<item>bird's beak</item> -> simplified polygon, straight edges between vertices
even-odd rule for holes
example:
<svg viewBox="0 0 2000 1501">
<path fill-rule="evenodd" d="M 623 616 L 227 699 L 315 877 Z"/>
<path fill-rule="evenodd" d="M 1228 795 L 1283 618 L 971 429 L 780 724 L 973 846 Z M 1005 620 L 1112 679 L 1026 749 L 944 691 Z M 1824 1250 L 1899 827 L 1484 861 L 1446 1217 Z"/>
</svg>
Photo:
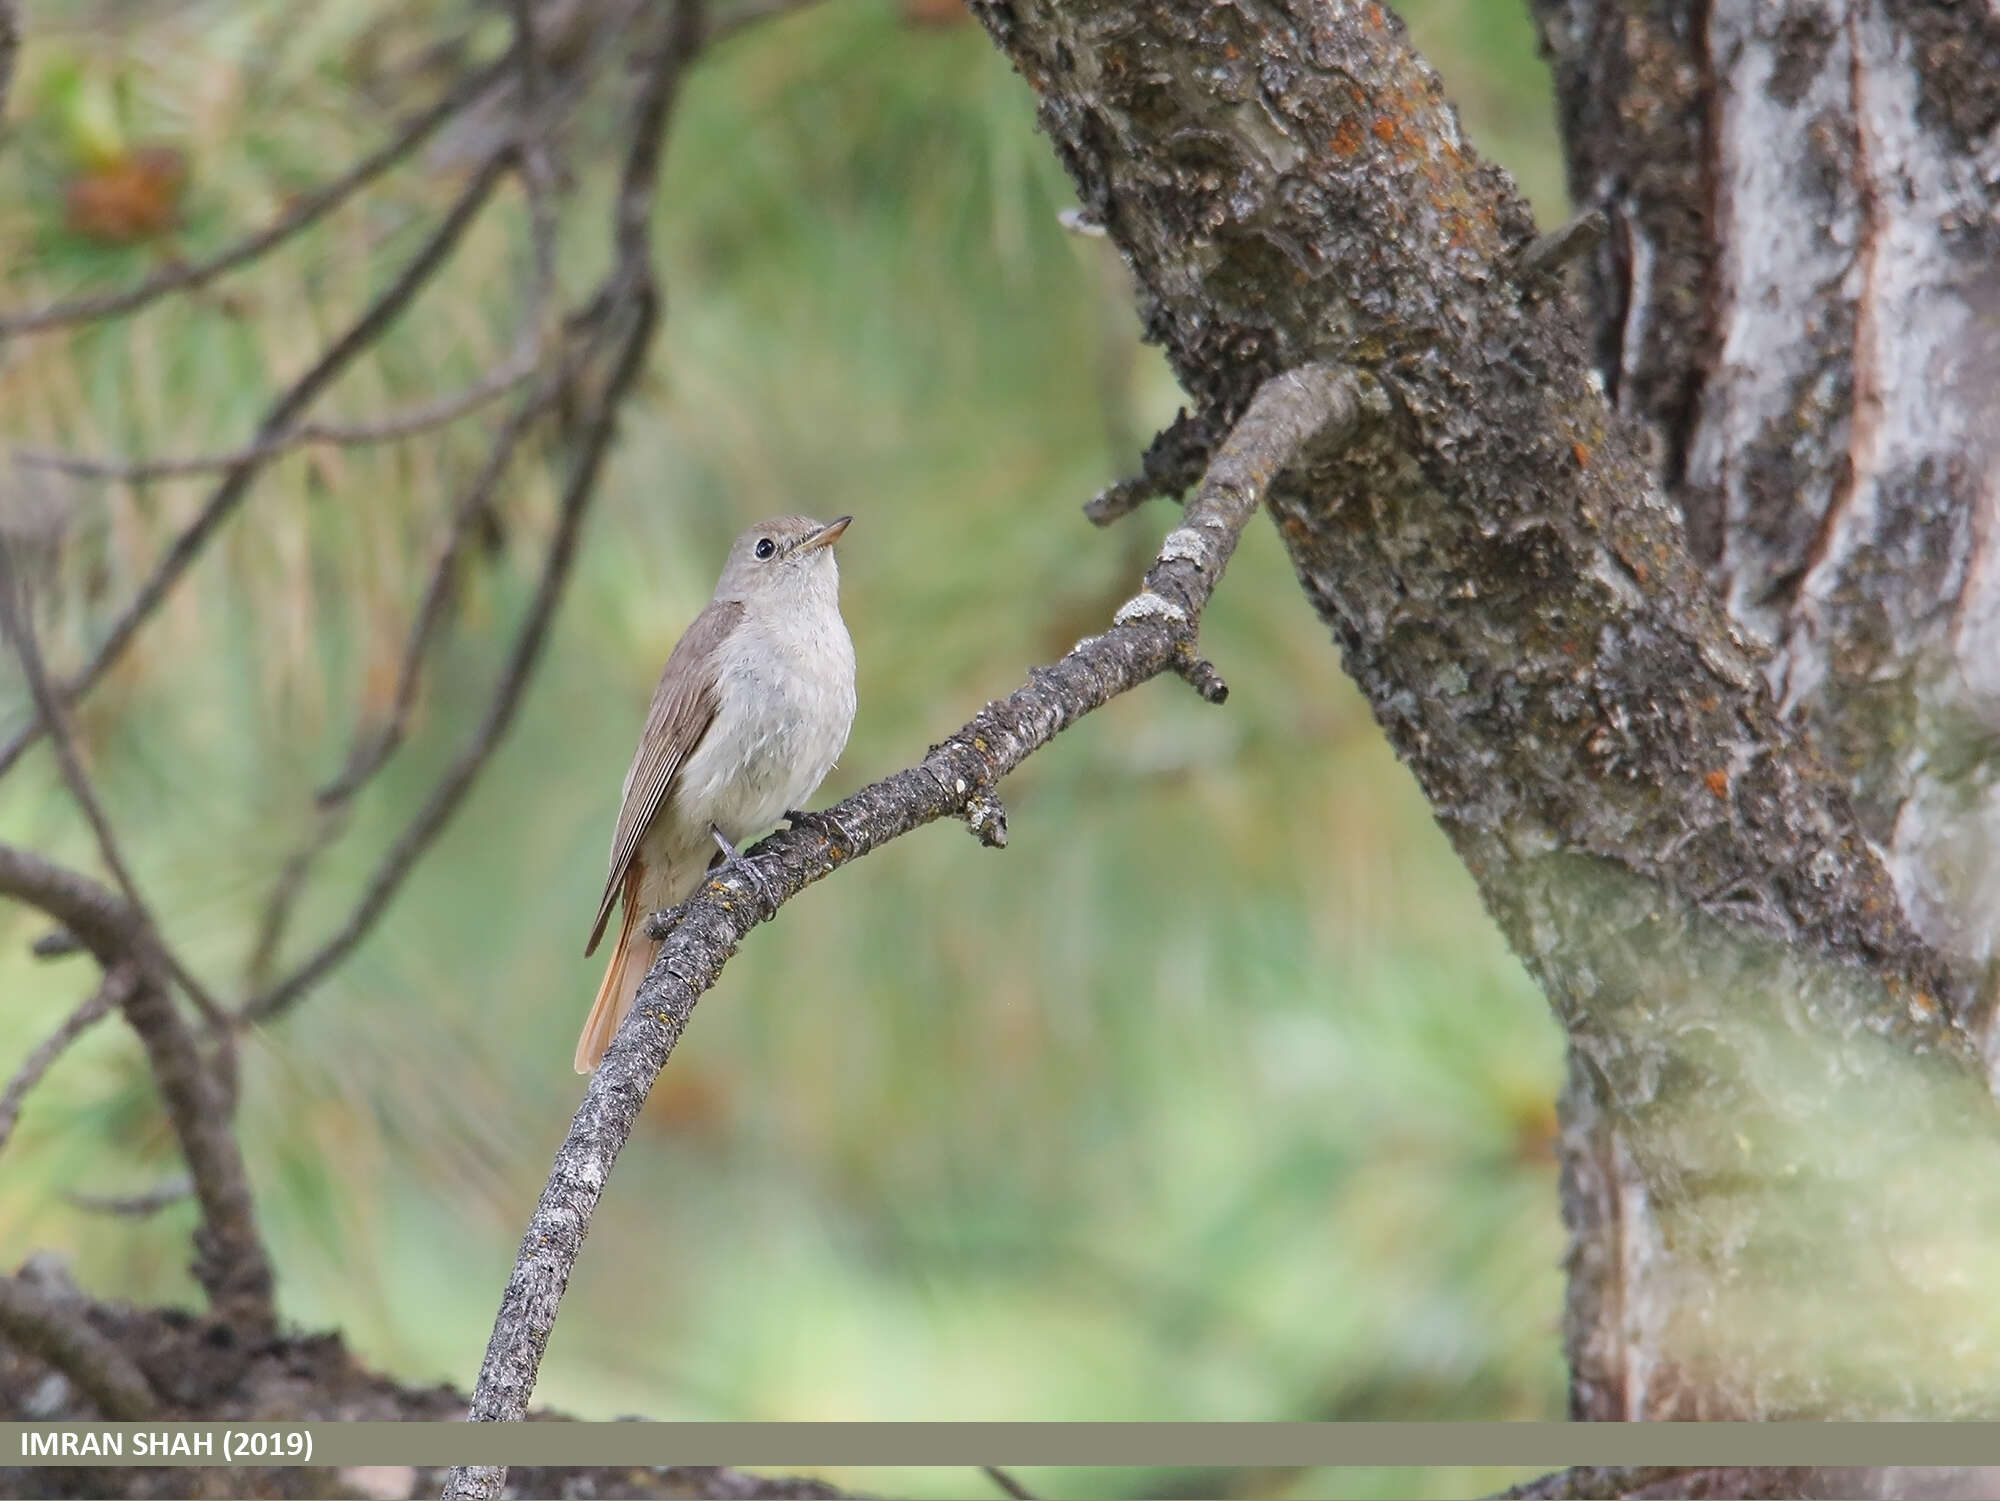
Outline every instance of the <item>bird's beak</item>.
<svg viewBox="0 0 2000 1501">
<path fill-rule="evenodd" d="M 852 516 L 841 516 L 809 536 L 798 546 L 797 551 L 804 552 L 831 545 L 838 539 L 852 521 Z"/>
</svg>

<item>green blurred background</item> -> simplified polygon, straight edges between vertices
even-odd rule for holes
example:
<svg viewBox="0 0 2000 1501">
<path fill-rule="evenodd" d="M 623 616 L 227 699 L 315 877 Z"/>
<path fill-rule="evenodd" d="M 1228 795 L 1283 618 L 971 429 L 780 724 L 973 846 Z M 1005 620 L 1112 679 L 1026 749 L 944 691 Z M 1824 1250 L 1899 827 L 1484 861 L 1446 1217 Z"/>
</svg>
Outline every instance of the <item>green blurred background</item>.
<svg viewBox="0 0 2000 1501">
<path fill-rule="evenodd" d="M 1254 527 L 1203 628 L 1233 695 L 1218 711 L 1171 683 L 1152 684 L 1069 732 L 1006 787 L 1013 844 L 994 854 L 949 826 L 920 831 L 804 896 L 745 945 L 662 1077 L 604 1202 L 545 1362 L 539 1399 L 580 1415 L 813 1420 L 1559 1418 L 1560 1229 L 1550 1148 L 1561 1039 L 1341 670 L 1267 527 Z M 556 634 L 516 729 L 452 828 L 354 959 L 246 1051 L 243 1133 L 291 1322 L 340 1329 L 366 1361 L 405 1380 L 471 1382 L 519 1235 L 581 1088 L 567 1059 L 600 969 L 580 956 L 622 773 L 656 673 L 739 526 L 778 510 L 857 515 L 841 555 L 863 707 L 826 801 L 898 766 L 1108 616 L 1174 514 L 1165 503 L 1104 534 L 1078 513 L 1178 404 L 1158 352 L 1140 348 L 1114 250 L 1058 227 L 1069 189 L 1033 126 L 1030 97 L 977 28 L 923 0 L 827 0 L 718 46 L 690 78 L 673 132 L 657 227 L 670 307 L 647 382 L 630 406 Z M 311 825 L 311 789 L 338 768 L 358 715 L 379 714 L 447 505 L 480 454 L 493 411 L 393 451 L 320 450 L 284 459 L 79 720 L 95 775 L 165 926 L 213 983 L 238 995 L 262 892 Z M 0 273 L 10 306 L 135 280 L 168 255 L 212 252 L 354 158 L 444 77 L 433 40 L 466 28 L 465 0 L 131 4 L 34 4 L 0 164 Z M 412 247 L 461 175 L 445 141 L 277 258 L 141 317 L 0 349 L 0 422 L 14 441 L 156 456 L 230 445 Z M 57 1067 L 0 1163 L 0 1261 L 56 1246 L 94 1292 L 191 1303 L 185 1203 L 141 1222 L 82 1214 L 61 1193 L 143 1190 L 177 1167 L 129 1037 L 105 1025 Z M 551 469 L 518 465 L 405 749 L 366 793 L 293 929 L 291 958 L 325 932 L 471 727 L 527 592 L 552 509 Z M 518 201 L 506 202 L 381 347 L 321 407 L 355 419 L 457 388 L 511 347 L 525 252 Z M 1401 7 L 1483 149 L 1511 169 L 1547 224 L 1563 210 L 1546 75 L 1515 0 L 1407 0 Z M 50 656 L 73 665 L 205 490 L 198 480 L 132 488 L 42 479 L 33 500 L 68 517 L 59 587 L 42 600 Z M 1026 1475 L 1047 1494 L 1459 1495 L 1510 1476 L 1441 1471 Z M 30 961 L 34 921 L 0 909 L 0 1070 L 31 1047 L 91 983 L 86 964 Z M 44 748 L 0 785 L 0 836 L 97 868 Z M 585 289 L 600 268 L 604 161 L 584 121 L 572 162 L 564 288 Z M 167 234 L 80 189 L 165 145 L 185 172 L 153 172 Z M 991 1494 L 974 1473 L 836 1473 L 892 1494 Z M 0 680 L 0 727 L 25 713 L 13 664 Z M 475 13 L 475 34 L 505 45 L 499 12 Z"/>
</svg>

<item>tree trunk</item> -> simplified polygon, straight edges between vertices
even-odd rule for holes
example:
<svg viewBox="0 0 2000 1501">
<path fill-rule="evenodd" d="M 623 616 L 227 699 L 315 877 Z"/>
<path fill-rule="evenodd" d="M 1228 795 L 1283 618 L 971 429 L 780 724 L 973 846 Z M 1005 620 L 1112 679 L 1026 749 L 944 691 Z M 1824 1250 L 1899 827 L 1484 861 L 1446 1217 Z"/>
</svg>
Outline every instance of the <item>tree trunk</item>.
<svg viewBox="0 0 2000 1501">
<path fill-rule="evenodd" d="M 1369 433 L 1274 491 L 1273 510 L 1306 590 L 1511 942 L 1546 990 L 1572 1045 L 1564 1202 L 1576 1238 L 1568 1332 L 1580 1416 L 1693 1417 L 1985 1415 L 2000 1333 L 1962 1294 L 1980 1285 L 2000 1136 L 1977 1056 L 1954 1020 L 1974 1004 L 1977 964 L 1905 862 L 1884 780 L 1934 763 L 1909 721 L 1945 696 L 1886 668 L 1915 630 L 1955 642 L 1969 619 L 1947 597 L 1972 567 L 1974 464 L 1963 423 L 1875 328 L 1866 423 L 1826 417 L 1831 446 L 1799 428 L 1848 399 L 1831 371 L 1845 336 L 1824 279 L 1843 232 L 1900 334 L 1935 340 L 1951 290 L 1935 288 L 1946 243 L 1976 258 L 1986 217 L 1918 238 L 1865 205 L 1892 192 L 1919 218 L 1976 169 L 1938 96 L 1851 65 L 1847 28 L 1781 71 L 1790 108 L 1734 123 L 1761 148 L 1707 165 L 1703 6 L 1550 4 L 1580 198 L 1605 198 L 1621 228 L 1596 272 L 1596 340 L 1558 289 L 1516 260 L 1533 227 L 1505 175 L 1480 162 L 1392 13 L 1364 0 L 1189 9 L 1166 0 L 1014 0 L 975 8 L 1039 96 L 1041 117 L 1083 198 L 1131 261 L 1147 325 L 1197 402 L 1224 419 L 1269 371 L 1313 359 L 1346 362 L 1379 383 L 1382 416 Z M 1801 214 L 1847 199 L 1872 227 L 1711 245 L 1704 184 L 1732 172 L 1769 205 L 1778 122 L 1798 136 Z M 1864 79 L 1870 172 L 1911 174 L 1908 185 L 1853 186 L 1815 86 Z M 1756 643 L 1775 586 L 1792 575 L 1804 622 L 1767 654 Z M 1716 67 L 1762 88 L 1776 53 L 1749 37 Z M 1699 378 L 1710 342 L 1756 366 L 1712 390 Z M 1709 331 L 1695 314 L 1740 280 L 1742 312 Z M 1820 518 L 1777 517 L 1779 499 L 1819 483 Z M 1756 348 L 1797 324 L 1790 378 Z M 1892 31 L 1854 27 L 1864 59 L 1895 52 Z M 1711 585 L 1720 571 L 1744 628 L 1733 626 Z M 1916 566 L 1962 537 L 1958 565 Z"/>
<path fill-rule="evenodd" d="M 1535 0 L 1557 81 L 1574 198 L 1605 209 L 1614 227 L 1591 272 L 1598 366 L 1615 405 L 1650 429 L 1656 473 L 1681 504 L 1700 559 L 1737 626 L 1770 649 L 1763 669 L 1779 705 L 1847 782 L 1864 835 L 1883 860 L 1912 925 L 1974 988 L 1963 1020 L 1992 1069 L 1996 1058 L 1991 971 L 2000 906 L 1994 737 L 2000 726 L 2000 596 L 1987 542 L 1994 526 L 1991 436 L 2000 357 L 1994 170 L 2000 163 L 2000 21 L 1988 7 L 1887 0 L 1653 0 Z M 1576 1262 L 1569 1329 L 1579 1414 L 1596 1417 L 1676 1416 L 1674 1400 L 1633 1377 L 1629 1350 L 1603 1335 L 1604 1309 L 1645 1328 L 1676 1295 L 1662 1265 L 1628 1248 L 1658 1238 L 1656 1218 L 1623 1167 L 1626 1152 L 1587 1071 L 1572 1073 L 1565 1142 Z"/>
</svg>

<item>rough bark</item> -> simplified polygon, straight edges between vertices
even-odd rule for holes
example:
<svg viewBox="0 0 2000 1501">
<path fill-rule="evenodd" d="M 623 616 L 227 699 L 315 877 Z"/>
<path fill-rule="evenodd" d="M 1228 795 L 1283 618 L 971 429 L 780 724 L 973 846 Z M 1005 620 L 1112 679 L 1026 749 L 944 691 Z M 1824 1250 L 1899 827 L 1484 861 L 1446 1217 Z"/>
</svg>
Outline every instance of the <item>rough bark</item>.
<svg viewBox="0 0 2000 1501">
<path fill-rule="evenodd" d="M 1273 493 L 1273 510 L 1306 590 L 1509 939 L 1544 987 L 1573 1045 L 1570 1138 L 1603 1151 L 1572 1155 L 1566 1209 L 1625 1236 L 1578 1235 L 1580 1299 L 1570 1309 L 1586 1412 L 1620 1407 L 1657 1416 L 1957 1414 L 1991 1411 L 1978 1361 L 1929 1359 L 1963 1266 L 1938 1253 L 1986 1210 L 1893 1193 L 1885 1167 L 1958 1142 L 1958 1182 L 2000 1167 L 1994 1112 L 1950 1016 L 1971 989 L 1903 917 L 1893 884 L 1863 838 L 1846 788 L 1771 702 L 1758 655 L 1723 618 L 1660 481 L 1662 447 L 1606 406 L 1579 318 L 1512 267 L 1533 229 L 1513 187 L 1464 142 L 1438 82 L 1386 8 L 1363 0 L 1201 7 L 1137 0 L 1017 0 L 974 8 L 1037 93 L 1041 117 L 1084 202 L 1129 258 L 1150 332 L 1202 407 L 1227 413 L 1267 370 L 1328 358 L 1373 372 L 1389 394 L 1397 419 Z M 1687 401 L 1658 330 L 1624 375 L 1628 409 L 1658 426 Z M 1869 1291 L 1844 1313 L 1870 1337 L 1835 1371 L 1808 1290 L 1820 1279 Z M 1654 258 L 1654 302 L 1708 274 L 1691 250 Z M 1635 1268 L 1661 1297 L 1620 1304 Z M 1997 1348 L 1984 1323 L 1962 1331 L 1984 1360 Z M 1642 140 L 1686 126 L 1639 120 Z"/>
<path fill-rule="evenodd" d="M 1655 0 L 1536 0 L 1560 93 L 1574 195 L 1619 210 L 1641 255 L 1601 258 L 1590 298 L 1604 380 L 1644 367 L 1655 390 L 1683 392 L 1669 421 L 1640 399 L 1632 408 L 1670 433 L 1658 470 L 1679 492 L 1715 589 L 1740 629 L 1771 649 L 1763 668 L 1788 718 L 1811 738 L 1849 786 L 1864 834 L 1883 859 L 1914 929 L 1978 990 L 1964 1020 L 1994 1066 L 1993 958 L 2000 917 L 1995 737 L 2000 721 L 2000 603 L 1991 562 L 1994 391 L 2000 367 L 1995 170 L 2000 160 L 2000 18 L 1988 7 L 1889 0 Z M 1644 1326 L 1677 1296 L 1673 1264 L 1620 1251 L 1658 1238 L 1657 1214 L 1625 1168 L 1625 1148 L 1586 1071 L 1575 1070 L 1566 1111 L 1566 1197 L 1580 1274 L 1572 1288 L 1571 1329 L 1579 1412 L 1602 1417 L 1670 1416 L 1671 1404 L 1627 1381 L 1592 1309 L 1619 1306 Z M 1658 190 L 1634 197 L 1623 186 L 1641 178 Z"/>
</svg>

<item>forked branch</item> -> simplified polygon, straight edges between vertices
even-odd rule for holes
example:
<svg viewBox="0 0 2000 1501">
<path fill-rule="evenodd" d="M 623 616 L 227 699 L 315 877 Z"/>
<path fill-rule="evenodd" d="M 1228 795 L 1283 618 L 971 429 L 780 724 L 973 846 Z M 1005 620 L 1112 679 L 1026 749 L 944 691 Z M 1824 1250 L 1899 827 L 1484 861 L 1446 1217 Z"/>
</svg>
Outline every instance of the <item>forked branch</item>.
<svg viewBox="0 0 2000 1501">
<path fill-rule="evenodd" d="M 471 1420 L 498 1421 L 524 1418 L 548 1336 L 595 1206 L 649 1090 L 673 1050 L 700 996 L 711 986 L 743 937 L 799 891 L 887 841 L 941 818 L 960 817 L 990 801 L 995 784 L 1064 729 L 1111 699 L 1169 670 L 1220 686 L 1194 652 L 1198 621 L 1243 530 L 1275 478 L 1311 445 L 1331 443 L 1351 430 L 1363 415 L 1363 388 L 1357 377 L 1331 366 L 1312 365 L 1280 375 L 1263 384 L 1217 451 L 1181 525 L 1168 534 L 1139 592 L 1118 611 L 1108 632 L 1088 639 L 979 714 L 915 765 L 858 792 L 831 810 L 758 845 L 742 870 L 713 880 L 672 914 L 655 914 L 654 929 L 669 920 L 661 953 L 585 1094 L 521 1245 L 474 1393 Z M 481 1467 L 453 1470 L 446 1497 L 492 1497 L 504 1482 L 505 1470 Z"/>
</svg>

